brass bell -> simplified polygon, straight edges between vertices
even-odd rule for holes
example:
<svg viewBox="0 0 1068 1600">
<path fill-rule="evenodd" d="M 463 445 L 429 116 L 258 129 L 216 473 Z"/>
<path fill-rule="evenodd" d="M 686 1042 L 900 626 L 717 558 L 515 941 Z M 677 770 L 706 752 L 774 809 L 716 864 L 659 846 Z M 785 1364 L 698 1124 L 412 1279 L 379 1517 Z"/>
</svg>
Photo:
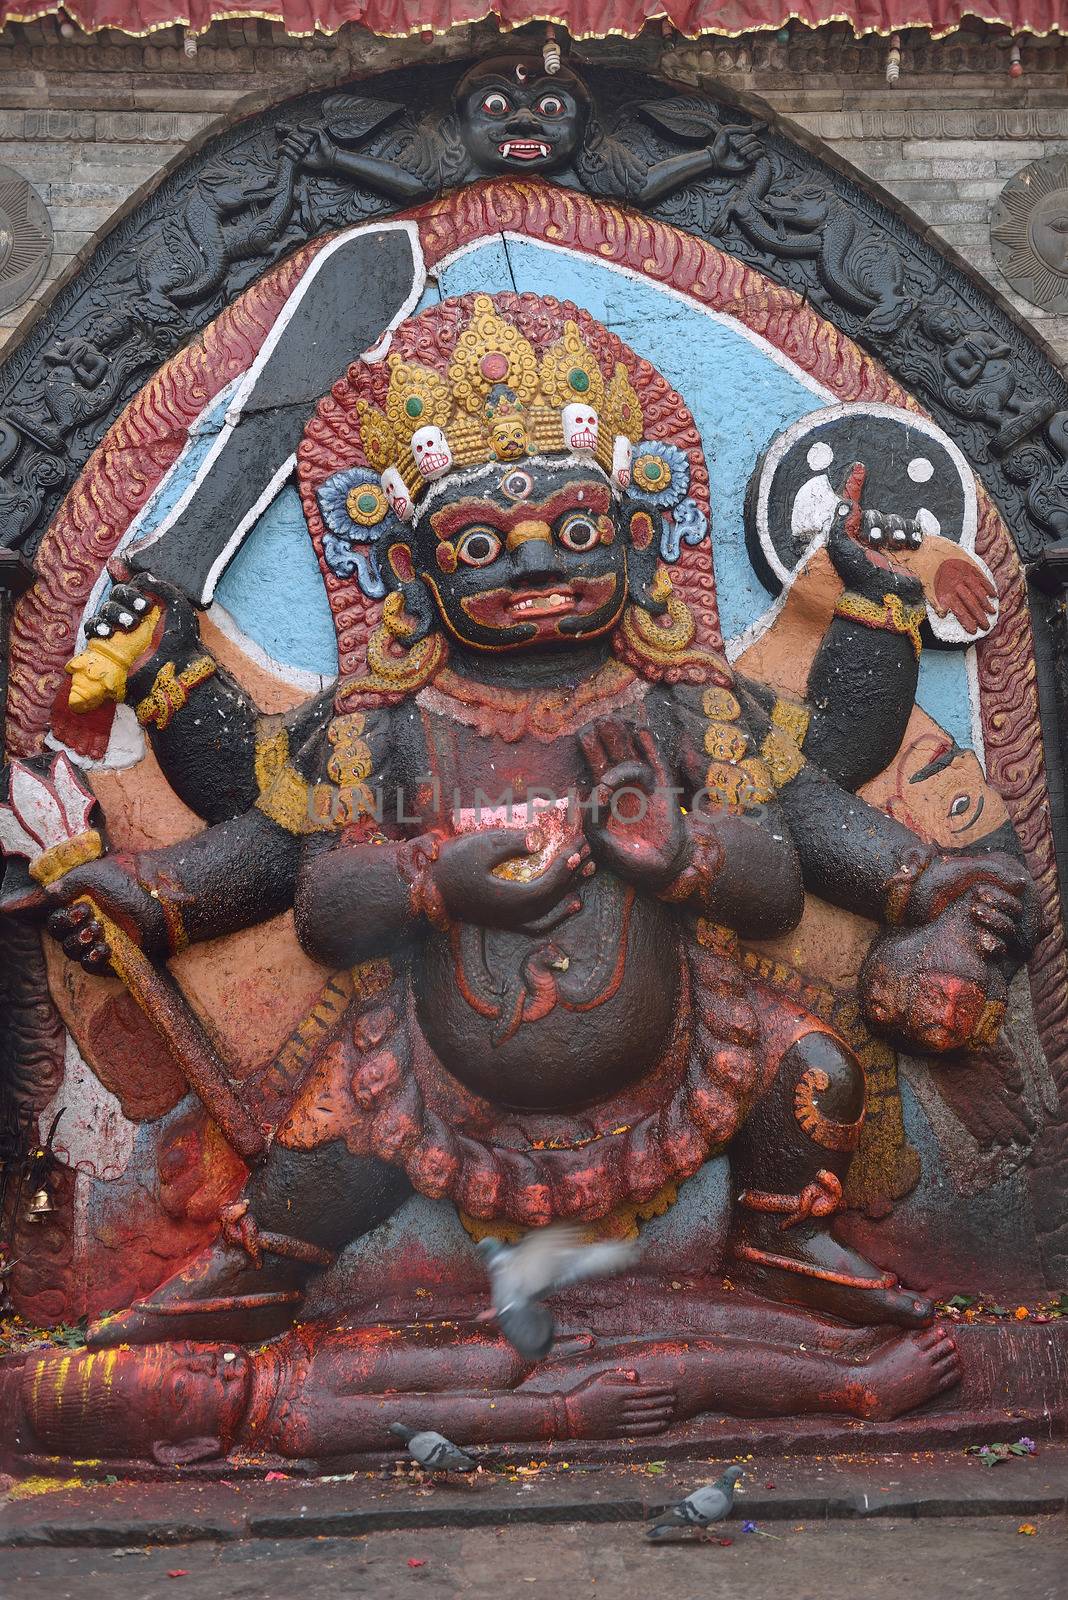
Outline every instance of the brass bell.
<svg viewBox="0 0 1068 1600">
<path fill-rule="evenodd" d="M 52 1213 L 55 1208 L 47 1189 L 43 1187 L 35 1192 L 30 1201 L 25 1216 L 25 1222 L 30 1223 L 37 1223 Z"/>
</svg>

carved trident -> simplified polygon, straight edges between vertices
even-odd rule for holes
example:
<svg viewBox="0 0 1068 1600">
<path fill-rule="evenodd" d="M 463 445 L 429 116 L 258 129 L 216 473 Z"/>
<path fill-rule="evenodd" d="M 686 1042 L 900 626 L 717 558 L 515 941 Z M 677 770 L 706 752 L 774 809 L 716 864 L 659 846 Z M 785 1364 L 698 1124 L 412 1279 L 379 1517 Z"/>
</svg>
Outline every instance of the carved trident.
<svg viewBox="0 0 1068 1600">
<path fill-rule="evenodd" d="M 182 1071 L 188 1083 L 235 1150 L 249 1163 L 261 1158 L 266 1148 L 265 1136 L 236 1095 L 217 1050 L 171 975 L 151 961 L 135 942 L 87 893 L 74 902 L 87 904 L 102 927 L 110 955 L 110 963 Z M 63 752 L 54 758 L 46 778 L 15 758 L 10 764 L 10 805 L 0 805 L 0 846 L 5 854 L 28 857 L 30 875 L 45 888 L 69 871 L 102 856 L 105 848 L 101 833 L 88 825 L 96 797 L 83 786 L 69 757 Z"/>
</svg>

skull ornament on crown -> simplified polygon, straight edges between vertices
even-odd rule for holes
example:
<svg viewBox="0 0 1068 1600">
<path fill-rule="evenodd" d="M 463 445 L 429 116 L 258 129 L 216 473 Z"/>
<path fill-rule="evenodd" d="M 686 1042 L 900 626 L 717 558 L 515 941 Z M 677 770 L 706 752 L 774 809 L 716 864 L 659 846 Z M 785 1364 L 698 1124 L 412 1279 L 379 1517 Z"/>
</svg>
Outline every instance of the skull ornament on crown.
<svg viewBox="0 0 1068 1600">
<path fill-rule="evenodd" d="M 570 449 L 576 452 L 595 452 L 598 444 L 599 419 L 597 413 L 589 406 L 577 404 L 570 404 L 565 406 L 562 414 L 565 439 Z"/>
<path fill-rule="evenodd" d="M 381 480 L 388 502 L 394 514 L 403 522 L 408 522 L 414 513 L 414 502 L 399 472 L 395 468 L 389 467 L 382 473 Z"/>
<path fill-rule="evenodd" d="M 453 455 L 444 433 L 439 427 L 428 425 L 417 430 L 411 438 L 411 448 L 417 468 L 424 479 L 429 482 L 435 481 L 449 471 L 453 461 Z"/>
</svg>

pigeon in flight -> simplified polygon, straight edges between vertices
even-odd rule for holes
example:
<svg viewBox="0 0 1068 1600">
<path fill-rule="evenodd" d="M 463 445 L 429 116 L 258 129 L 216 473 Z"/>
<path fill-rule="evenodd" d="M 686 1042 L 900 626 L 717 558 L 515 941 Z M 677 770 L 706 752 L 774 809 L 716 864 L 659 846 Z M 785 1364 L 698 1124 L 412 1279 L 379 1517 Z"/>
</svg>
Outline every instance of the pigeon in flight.
<svg viewBox="0 0 1068 1600">
<path fill-rule="evenodd" d="M 715 1483 L 701 1486 L 680 1502 L 668 1508 L 647 1531 L 647 1538 L 657 1540 L 678 1528 L 693 1528 L 702 1533 L 712 1523 L 721 1521 L 728 1516 L 733 1504 L 735 1484 L 744 1474 L 742 1468 L 731 1465 Z"/>
<path fill-rule="evenodd" d="M 516 1246 L 508 1246 L 491 1237 L 476 1244 L 489 1277 L 493 1310 L 484 1317 L 494 1316 L 507 1339 L 523 1358 L 533 1360 L 542 1358 L 551 1348 L 555 1329 L 551 1314 L 540 1302 L 544 1296 L 588 1278 L 618 1274 L 635 1265 L 638 1253 L 632 1244 L 612 1241 L 585 1245 L 577 1228 L 560 1224 L 529 1231 Z"/>
<path fill-rule="evenodd" d="M 389 1431 L 406 1445 L 409 1454 L 420 1467 L 429 1473 L 468 1472 L 476 1470 L 479 1464 L 478 1460 L 465 1452 L 437 1431 L 414 1429 L 399 1421 L 389 1424 Z"/>
</svg>

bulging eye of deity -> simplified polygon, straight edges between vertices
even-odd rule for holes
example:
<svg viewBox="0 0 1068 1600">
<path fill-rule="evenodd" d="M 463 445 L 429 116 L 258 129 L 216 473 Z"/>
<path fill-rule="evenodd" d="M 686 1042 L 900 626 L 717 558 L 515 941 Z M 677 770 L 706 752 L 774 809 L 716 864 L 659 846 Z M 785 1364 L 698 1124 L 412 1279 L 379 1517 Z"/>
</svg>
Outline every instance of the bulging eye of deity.
<svg viewBox="0 0 1068 1600">
<path fill-rule="evenodd" d="M 591 549 L 599 542 L 600 532 L 597 520 L 592 515 L 582 512 L 576 512 L 566 517 L 558 530 L 559 539 L 570 551 L 581 552 Z"/>
<path fill-rule="evenodd" d="M 511 103 L 506 95 L 499 91 L 492 91 L 484 97 L 480 108 L 488 117 L 501 118 L 507 116 L 512 109 Z"/>
<path fill-rule="evenodd" d="M 453 459 L 451 449 L 442 430 L 436 426 L 428 425 L 417 430 L 411 441 L 412 452 L 419 472 L 428 481 L 433 481 L 441 477 L 450 469 Z"/>
<path fill-rule="evenodd" d="M 564 102 L 558 95 L 548 94 L 541 97 L 538 102 L 535 109 L 542 116 L 553 119 L 561 117 L 566 113 L 566 107 Z"/>
<path fill-rule="evenodd" d="M 599 423 L 597 413 L 587 406 L 570 404 L 563 408 L 562 419 L 565 440 L 570 450 L 580 452 L 594 452 L 597 445 Z"/>
<path fill-rule="evenodd" d="M 464 535 L 457 548 L 457 554 L 460 561 L 470 567 L 478 568 L 487 566 L 496 560 L 502 549 L 502 541 L 494 530 L 487 528 L 474 528 Z"/>
</svg>

